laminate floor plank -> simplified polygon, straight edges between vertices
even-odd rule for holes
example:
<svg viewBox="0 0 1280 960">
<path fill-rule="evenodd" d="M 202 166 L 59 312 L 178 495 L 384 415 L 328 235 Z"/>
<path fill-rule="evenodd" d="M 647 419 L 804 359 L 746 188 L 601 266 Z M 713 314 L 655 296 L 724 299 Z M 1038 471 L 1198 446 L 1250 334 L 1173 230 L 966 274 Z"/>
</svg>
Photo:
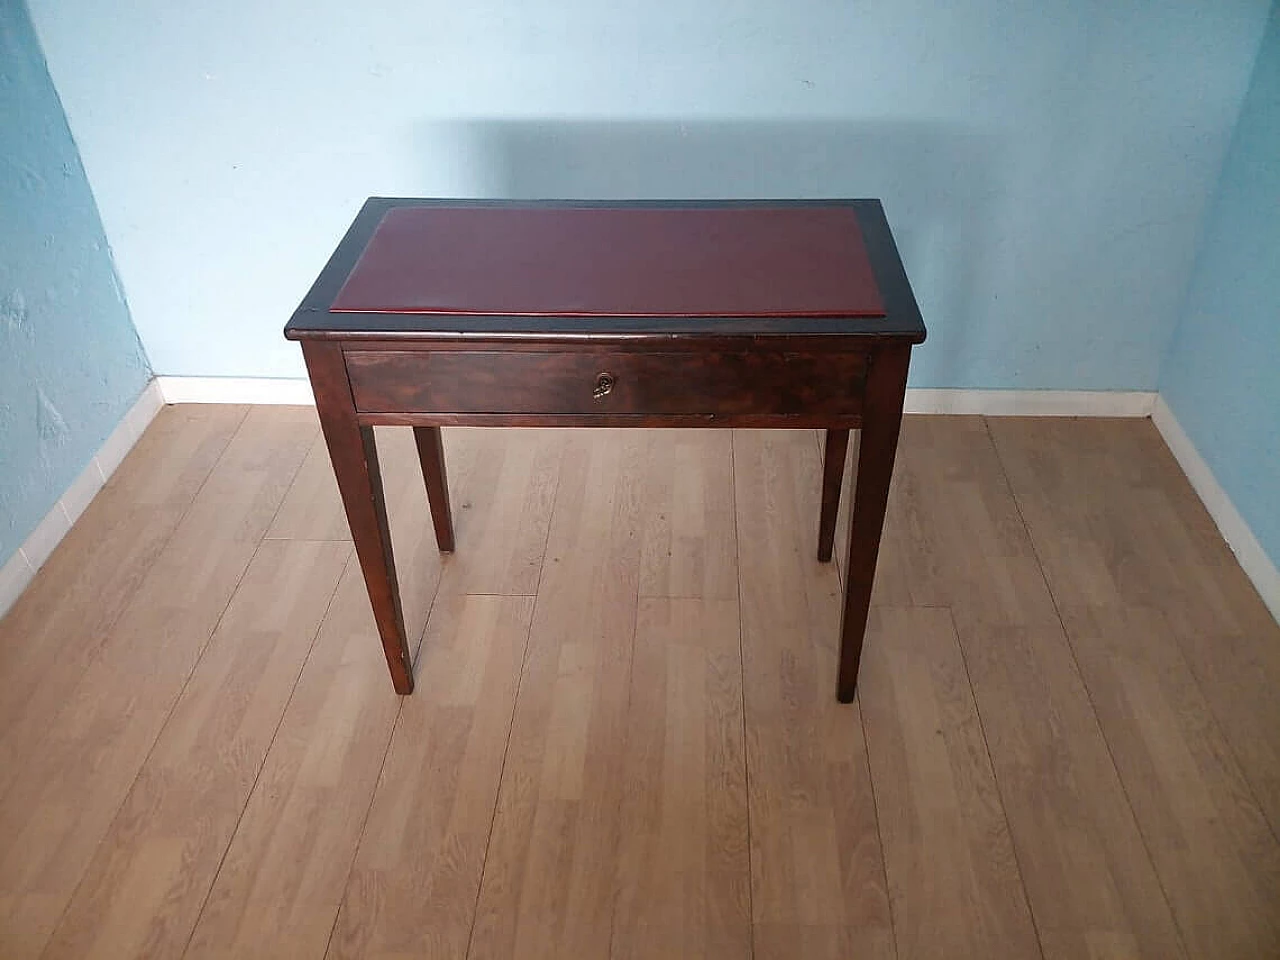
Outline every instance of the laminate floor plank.
<svg viewBox="0 0 1280 960">
<path fill-rule="evenodd" d="M 325 953 L 400 704 L 391 687 L 358 563 L 347 566 L 203 908 L 185 957 L 321 957 Z M 410 650 L 416 650 L 419 633 L 414 633 Z M 422 621 L 410 621 L 420 633 Z"/>
<path fill-rule="evenodd" d="M 678 957 L 739 959 L 751 954 L 750 879 L 746 776 L 738 607 L 736 600 L 648 598 L 639 602 L 628 710 L 621 831 L 610 956 L 627 960 Z"/>
<path fill-rule="evenodd" d="M 546 429 L 443 428 L 442 435 L 454 523 L 456 552 L 448 557 L 441 586 L 444 592 L 532 596 L 537 592 L 552 511 L 569 437 L 576 432 Z M 426 493 L 419 473 L 418 506 L 427 509 Z"/>
<path fill-rule="evenodd" d="M 1160 610 L 1140 607 L 1065 608 L 1064 619 L 1124 783 L 1192 956 L 1205 958 L 1280 956 L 1280 848 Z"/>
<path fill-rule="evenodd" d="M 0 799 L 0 953 L 16 957 L 35 955 L 42 950 L 226 608 L 310 443 L 311 413 L 301 408 L 281 408 L 271 411 L 252 410 L 229 443 L 175 531 L 81 676 L 21 755 L 22 771 Z"/>
<path fill-rule="evenodd" d="M 917 603 L 947 607 L 954 621 L 1044 956 L 1052 960 L 1082 957 L 1178 957 L 1184 954 L 1175 923 L 1112 759 L 1026 530 L 983 419 L 965 417 L 908 417 L 904 423 L 890 516 L 910 578 L 910 594 Z"/>
<path fill-rule="evenodd" d="M 350 551 L 347 543 L 269 541 L 258 550 L 204 654 L 88 868 L 44 955 L 50 957 L 181 956 L 262 763 Z"/>
<path fill-rule="evenodd" d="M 350 927 L 334 932 L 340 906 L 349 890 L 350 874 L 402 702 L 392 691 L 358 568 L 349 565 L 265 766 L 192 939 L 189 957 L 320 956 L 335 936 L 336 949 L 344 950 L 367 935 Z M 531 531 L 545 530 L 565 434 L 549 431 L 519 432 L 509 452 L 490 446 L 503 432 L 446 431 L 447 452 L 457 456 L 450 464 L 456 514 L 471 489 L 518 502 L 524 509 L 504 510 L 486 524 L 487 538 L 468 545 L 468 560 L 438 554 L 411 430 L 378 428 L 377 434 L 406 627 L 415 650 L 438 597 L 443 619 L 470 587 L 478 594 L 535 589 L 545 540 L 535 544 Z M 299 499 L 314 499 L 317 512 L 340 510 L 329 487 L 310 481 L 297 488 Z M 414 669 L 420 685 L 436 690 L 431 674 L 435 661 L 428 650 Z M 381 824 L 372 824 L 375 838 L 387 835 Z M 360 868 L 354 883 L 364 890 Z M 318 750 L 314 738 L 329 745 Z"/>
<path fill-rule="evenodd" d="M 895 956 L 893 932 L 863 726 L 857 705 L 838 705 L 834 695 L 841 593 L 835 567 L 816 560 L 817 524 L 821 470 L 811 431 L 734 431 L 733 438 L 739 564 L 752 884 L 753 949 L 755 958 Z"/>
<path fill-rule="evenodd" d="M 470 953 L 471 957 L 605 957 L 609 954 L 615 870 L 619 841 L 630 677 L 641 552 L 639 512 L 647 443 L 639 431 L 580 431 L 567 441 L 508 751 L 481 889 Z"/>
<path fill-rule="evenodd" d="M 992 421 L 992 432 L 1054 593 L 1065 606 L 1146 607 L 1162 610 L 1176 642 L 1230 744 L 1273 832 L 1280 834 L 1280 696 L 1280 627 L 1268 612 L 1149 420 L 1110 420 L 1054 421 L 1012 419 Z"/>
<path fill-rule="evenodd" d="M 16 604 L 0 622 L 0 780 L 0 792 L 23 770 L 19 755 L 46 726 L 91 661 L 159 555 L 247 413 L 246 406 L 190 405 L 164 408 L 77 521 Z"/>
<path fill-rule="evenodd" d="M 1041 955 L 997 786 L 949 610 L 941 608 L 878 607 L 872 611 L 859 685 L 899 958 L 935 958 L 995 956 L 1037 958 Z"/>
<path fill-rule="evenodd" d="M 738 594 L 737 553 L 733 490 L 732 436 L 728 430 L 673 429 L 644 431 L 648 449 L 644 467 L 643 508 L 640 515 L 642 550 L 639 591 L 642 597 L 693 597 L 707 599 L 736 599 Z"/>
<path fill-rule="evenodd" d="M 466 956 L 533 606 L 533 598 L 443 594 L 433 609 L 419 655 L 417 690 L 404 701 L 327 955 L 331 958 L 452 958 Z"/>
<path fill-rule="evenodd" d="M 1132 604 L 1162 606 L 1175 603 L 1193 608 L 1213 599 L 1207 570 L 1232 561 L 1204 508 L 1197 503 L 1188 485 L 1149 420 L 1037 420 L 1001 418 L 989 420 L 989 429 L 1055 597 L 1063 604 L 1105 606 Z"/>
<path fill-rule="evenodd" d="M 187 955 L 198 957 L 317 957 L 326 950 L 401 702 L 392 689 L 359 567 L 353 560 L 347 566 L 250 797 L 193 934 Z M 384 479 L 404 615 L 411 651 L 416 651 L 440 582 L 441 566 L 426 510 L 420 505 L 411 432 L 378 439 L 387 474 Z M 307 482 L 296 489 L 298 497 L 325 496 Z M 321 498 L 317 510 L 333 506 Z"/>
<path fill-rule="evenodd" d="M 352 541 L 323 434 L 317 433 L 291 487 L 266 534 L 265 539 L 324 540 Z M 388 445 L 389 435 L 409 432 L 375 428 L 384 487 L 388 502 L 393 502 L 407 464 L 401 455 L 404 443 Z"/>
</svg>

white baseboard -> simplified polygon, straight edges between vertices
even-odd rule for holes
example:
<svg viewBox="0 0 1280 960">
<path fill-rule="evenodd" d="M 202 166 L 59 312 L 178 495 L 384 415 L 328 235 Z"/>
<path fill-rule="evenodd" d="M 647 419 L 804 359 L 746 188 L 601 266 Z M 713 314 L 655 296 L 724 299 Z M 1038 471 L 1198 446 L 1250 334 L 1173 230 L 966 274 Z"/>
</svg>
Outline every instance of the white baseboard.
<svg viewBox="0 0 1280 960">
<path fill-rule="evenodd" d="M 193 403 L 314 405 L 314 400 L 309 381 L 305 379 L 281 378 L 256 378 L 163 376 L 155 378 L 166 404 Z"/>
<path fill-rule="evenodd" d="M 906 412 L 921 414 L 972 414 L 998 416 L 1079 416 L 1142 417 L 1150 415 L 1155 396 L 1152 392 L 1116 391 L 969 390 L 965 389 L 908 389 L 906 400 Z M 165 403 L 310 404 L 314 402 L 308 381 L 303 379 L 190 377 L 157 377 Z"/>
<path fill-rule="evenodd" d="M 1150 415 L 1155 397 L 1155 393 L 1134 391 L 1004 390 L 936 389 L 908 388 L 905 402 L 905 412 L 913 414 L 955 414 L 997 416 L 1142 417 Z"/>
<path fill-rule="evenodd" d="M 1152 413 L 1153 422 L 1244 570 L 1273 616 L 1280 622 L 1280 571 L 1258 541 L 1252 531 L 1191 441 L 1162 397 L 1157 397 Z"/>
<path fill-rule="evenodd" d="M 0 570 L 0 617 L 9 609 L 135 444 L 164 404 L 156 380 L 152 379 L 134 404 L 121 420 L 77 478 L 71 484 L 26 540 Z"/>
</svg>

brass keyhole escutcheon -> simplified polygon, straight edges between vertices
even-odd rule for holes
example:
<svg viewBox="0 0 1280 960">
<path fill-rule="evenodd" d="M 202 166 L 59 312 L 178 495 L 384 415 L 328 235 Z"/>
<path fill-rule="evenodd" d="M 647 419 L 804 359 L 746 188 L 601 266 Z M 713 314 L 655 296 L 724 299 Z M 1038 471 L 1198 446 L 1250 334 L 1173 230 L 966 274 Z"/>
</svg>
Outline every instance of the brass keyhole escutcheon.
<svg viewBox="0 0 1280 960">
<path fill-rule="evenodd" d="M 598 401 L 601 400 L 613 390 L 616 382 L 614 375 L 608 372 L 601 372 L 597 376 L 593 393 L 593 398 Z"/>
</svg>

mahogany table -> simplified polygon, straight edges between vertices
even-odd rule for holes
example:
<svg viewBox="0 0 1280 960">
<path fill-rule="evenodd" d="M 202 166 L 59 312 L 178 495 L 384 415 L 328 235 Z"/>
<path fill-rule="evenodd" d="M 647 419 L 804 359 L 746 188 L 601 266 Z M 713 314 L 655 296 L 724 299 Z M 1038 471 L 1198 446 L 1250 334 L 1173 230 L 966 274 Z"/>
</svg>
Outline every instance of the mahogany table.
<svg viewBox="0 0 1280 960">
<path fill-rule="evenodd" d="M 879 201 L 480 201 L 374 198 L 367 201 L 284 332 L 301 343 L 320 419 L 395 689 L 408 695 L 413 683 L 372 426 L 409 424 L 414 430 L 439 549 L 455 549 L 440 425 L 826 428 L 817 551 L 819 560 L 830 561 L 849 430 L 862 428 L 849 542 L 836 696 L 844 703 L 853 699 L 901 418 L 911 348 L 927 333 Z"/>
</svg>

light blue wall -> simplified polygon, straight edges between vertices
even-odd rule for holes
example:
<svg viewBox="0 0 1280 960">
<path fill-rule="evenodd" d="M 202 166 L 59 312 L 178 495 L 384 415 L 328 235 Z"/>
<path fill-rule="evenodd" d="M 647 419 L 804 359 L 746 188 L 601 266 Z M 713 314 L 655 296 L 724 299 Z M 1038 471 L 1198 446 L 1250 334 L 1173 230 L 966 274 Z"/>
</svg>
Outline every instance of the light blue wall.
<svg viewBox="0 0 1280 960">
<path fill-rule="evenodd" d="M 175 4 L 170 0 L 33 0 L 33 14 L 98 198 L 143 341 L 161 374 L 302 376 L 300 356 L 279 330 L 366 194 L 604 196 L 883 196 L 932 332 L 912 368 L 917 386 L 1153 389 L 1191 267 L 1204 207 L 1219 170 L 1267 15 L 1267 0 L 967 0 L 652 0 L 622 4 L 585 0 L 388 0 L 370 4 L 333 0 Z"/>
<path fill-rule="evenodd" d="M 78 155 L 25 10 L 14 0 L 0 0 L 0 565 L 7 561 L 86 465 L 140 393 L 150 374 L 114 272 L 102 226 Z"/>
<path fill-rule="evenodd" d="M 1176 417 L 1272 560 L 1280 565 L 1280 6 L 1274 7 L 1206 227 L 1181 320 L 1159 386 Z"/>
</svg>

